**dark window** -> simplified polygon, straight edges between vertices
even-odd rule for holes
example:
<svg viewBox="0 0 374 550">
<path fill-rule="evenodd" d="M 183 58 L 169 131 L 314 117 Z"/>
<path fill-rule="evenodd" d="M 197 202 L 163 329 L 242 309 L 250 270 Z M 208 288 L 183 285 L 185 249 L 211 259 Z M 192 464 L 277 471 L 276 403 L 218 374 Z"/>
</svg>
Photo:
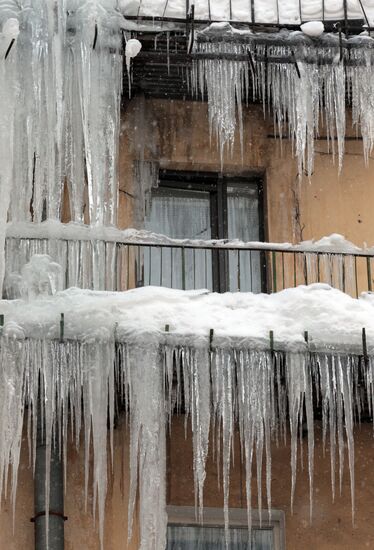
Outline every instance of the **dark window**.
<svg viewBox="0 0 374 550">
<path fill-rule="evenodd" d="M 210 239 L 237 239 L 246 241 L 263 241 L 263 219 L 262 182 L 259 177 L 232 177 L 209 173 L 168 172 L 161 172 L 159 188 L 153 190 L 151 208 L 145 223 L 145 229 L 177 239 L 197 239 L 203 241 Z M 146 251 L 144 259 L 145 284 L 153 284 L 178 288 L 207 288 L 220 292 L 237 290 L 259 292 L 265 290 L 264 258 L 260 252 L 243 250 L 238 251 L 176 249 L 170 249 Z"/>
<path fill-rule="evenodd" d="M 252 531 L 248 531 L 248 518 L 246 509 L 229 509 L 229 530 L 225 534 L 223 509 L 204 507 L 204 525 L 199 524 L 196 518 L 196 511 L 194 507 L 167 506 L 168 517 L 167 550 L 248 550 L 285 550 L 285 528 L 284 513 L 279 510 L 271 510 L 271 515 L 267 510 L 263 510 L 261 516 L 257 510 L 252 510 Z"/>
</svg>

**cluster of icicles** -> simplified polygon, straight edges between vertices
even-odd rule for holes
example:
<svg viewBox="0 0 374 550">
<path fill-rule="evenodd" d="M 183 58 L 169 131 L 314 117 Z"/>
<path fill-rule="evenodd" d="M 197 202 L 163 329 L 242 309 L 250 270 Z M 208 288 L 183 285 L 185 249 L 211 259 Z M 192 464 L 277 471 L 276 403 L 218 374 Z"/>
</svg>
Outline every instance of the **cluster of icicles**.
<svg viewBox="0 0 374 550">
<path fill-rule="evenodd" d="M 346 97 L 350 97 L 352 105 L 352 125 L 362 134 L 364 155 L 367 161 L 374 145 L 374 111 L 372 101 L 374 91 L 373 50 L 370 45 L 341 50 L 335 41 L 320 47 L 315 44 L 307 45 L 302 39 L 293 44 L 281 43 L 274 45 L 253 41 L 241 43 L 234 37 L 234 42 L 224 41 L 196 41 L 195 54 L 202 56 L 193 62 L 191 80 L 193 93 L 208 98 L 211 133 L 217 137 L 222 158 L 227 148 L 232 151 L 237 125 L 243 149 L 243 106 L 249 99 L 262 100 L 265 110 L 273 110 L 275 131 L 280 137 L 287 136 L 292 140 L 298 161 L 299 174 L 312 174 L 314 165 L 314 142 L 322 126 L 333 155 L 337 154 L 340 170 L 343 162 L 346 121 Z"/>
<path fill-rule="evenodd" d="M 0 1 L 0 190 L 2 198 L 0 212 L 0 249 L 3 249 L 4 227 L 6 220 L 20 221 L 25 220 L 60 219 L 66 185 L 69 193 L 70 218 L 82 223 L 85 213 L 91 224 L 108 224 L 116 222 L 117 198 L 117 169 L 122 81 L 122 17 L 117 8 L 118 0 L 30 0 L 21 3 L 15 0 Z"/>
<path fill-rule="evenodd" d="M 83 430 L 85 449 L 85 483 L 87 499 L 90 458 L 93 454 L 92 468 L 94 507 L 98 509 L 100 538 L 103 543 L 105 501 L 107 493 L 107 469 L 109 457 L 113 457 L 113 433 L 118 395 L 125 404 L 130 428 L 130 467 L 129 534 L 130 538 L 137 491 L 139 496 L 141 549 L 159 550 L 166 547 L 166 436 L 174 414 L 184 413 L 193 433 L 193 466 L 197 508 L 203 518 L 203 495 L 207 454 L 215 446 L 215 456 L 222 470 L 225 522 L 228 527 L 228 509 L 234 432 L 239 431 L 245 473 L 249 528 L 251 524 L 251 489 L 253 464 L 255 456 L 258 499 L 258 508 L 262 510 L 262 459 L 265 454 L 266 501 L 271 509 L 271 445 L 287 440 L 290 433 L 292 478 L 291 501 L 293 505 L 296 478 L 298 446 L 303 430 L 307 429 L 311 514 L 313 502 L 314 436 L 314 411 L 317 406 L 322 412 L 323 442 L 329 441 L 331 460 L 331 482 L 333 498 L 335 494 L 335 478 L 339 477 L 341 489 L 346 444 L 351 479 L 352 509 L 354 514 L 354 424 L 364 410 L 372 413 L 374 393 L 374 358 L 324 353 L 256 351 L 252 349 L 211 347 L 177 345 L 171 334 L 160 341 L 146 335 L 130 342 L 96 341 L 15 340 L 0 337 L 0 393 L 2 408 L 0 419 L 0 495 L 6 491 L 6 479 L 11 475 L 11 494 L 15 502 L 23 423 L 26 415 L 31 455 L 35 459 L 37 416 L 40 399 L 47 452 L 46 493 L 49 492 L 49 455 L 53 441 L 59 441 L 66 474 L 69 431 L 78 448 Z"/>
</svg>

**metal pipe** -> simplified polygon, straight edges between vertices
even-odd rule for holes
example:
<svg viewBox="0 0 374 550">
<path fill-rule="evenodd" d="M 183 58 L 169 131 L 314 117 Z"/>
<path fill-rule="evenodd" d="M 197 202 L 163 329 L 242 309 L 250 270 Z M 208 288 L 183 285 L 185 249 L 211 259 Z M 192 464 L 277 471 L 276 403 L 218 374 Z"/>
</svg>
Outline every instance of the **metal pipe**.
<svg viewBox="0 0 374 550">
<path fill-rule="evenodd" d="M 64 515 L 63 467 L 58 445 L 52 445 L 50 461 L 50 482 L 48 520 L 48 531 L 46 523 L 47 517 L 46 479 L 47 451 L 45 440 L 45 431 L 42 425 L 42 414 L 38 414 L 37 440 L 36 451 L 35 476 L 34 485 L 34 517 L 32 520 L 35 526 L 34 530 L 35 550 L 64 550 L 64 523 L 67 518 Z"/>
</svg>

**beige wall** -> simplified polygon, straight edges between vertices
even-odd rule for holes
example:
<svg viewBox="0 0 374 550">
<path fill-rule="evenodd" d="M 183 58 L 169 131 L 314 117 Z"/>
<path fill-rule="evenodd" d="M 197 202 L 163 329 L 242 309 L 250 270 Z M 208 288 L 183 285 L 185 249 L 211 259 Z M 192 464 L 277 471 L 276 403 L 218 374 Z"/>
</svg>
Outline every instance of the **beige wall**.
<svg viewBox="0 0 374 550">
<path fill-rule="evenodd" d="M 374 511 L 374 443 L 372 425 L 365 424 L 355 431 L 356 469 L 356 520 L 353 528 L 352 523 L 350 492 L 350 482 L 347 467 L 347 455 L 341 497 L 337 486 L 337 499 L 332 505 L 330 475 L 330 456 L 328 450 L 324 457 L 321 442 L 321 426 L 316 422 L 315 481 L 314 510 L 313 523 L 309 523 L 309 486 L 307 464 L 307 441 L 304 442 L 304 470 L 298 463 L 297 481 L 293 516 L 290 511 L 290 448 L 282 446 L 272 448 L 272 504 L 274 509 L 284 510 L 286 517 L 286 550 L 364 550 L 374 548 L 374 525 L 372 519 Z M 175 421 L 170 446 L 169 470 L 170 474 L 169 493 L 169 503 L 175 505 L 194 505 L 191 437 L 185 440 L 183 419 Z M 234 508 L 246 508 L 245 480 L 245 471 L 238 459 L 240 455 L 237 437 L 235 443 L 236 466 L 231 470 L 230 506 Z M 223 495 L 217 484 L 217 467 L 210 454 L 208 461 L 208 470 L 204 494 L 204 506 L 218 507 L 223 506 Z M 257 508 L 256 479 L 254 475 L 252 486 L 253 490 L 253 507 Z M 265 483 L 263 483 L 263 495 L 265 495 Z M 263 504 L 266 508 L 266 497 Z"/>
<path fill-rule="evenodd" d="M 127 510 L 129 479 L 129 467 L 128 456 L 129 444 L 128 433 L 125 423 L 121 423 L 114 431 L 114 465 L 113 472 L 109 474 L 108 492 L 106 509 L 104 545 L 105 550 L 136 550 L 139 546 L 138 542 L 137 515 L 134 519 L 134 536 L 131 543 L 127 545 Z M 100 550 L 98 527 L 94 522 L 92 512 L 92 490 L 88 498 L 88 512 L 84 512 L 84 454 L 82 445 L 79 453 L 74 447 L 69 447 L 67 466 L 67 483 L 65 501 L 65 514 L 68 518 L 65 524 L 65 550 Z M 0 514 L 0 550 L 34 550 L 34 525 L 29 521 L 33 516 L 33 486 L 32 471 L 29 466 L 28 447 L 26 436 L 23 441 L 16 506 L 15 523 L 15 531 L 13 535 L 12 524 L 13 513 L 9 501 L 5 501 L 3 508 Z M 92 485 L 92 479 L 88 482 Z"/>
<path fill-rule="evenodd" d="M 290 143 L 285 140 L 281 143 L 268 136 L 274 132 L 271 123 L 265 120 L 260 106 L 252 106 L 244 111 L 245 123 L 243 159 L 237 142 L 233 156 L 225 159 L 224 172 L 237 172 L 253 170 L 264 175 L 266 195 L 267 240 L 280 242 L 316 238 L 335 232 L 341 233 L 357 244 L 374 244 L 374 218 L 371 211 L 374 200 L 374 177 L 371 164 L 365 168 L 361 151 L 361 142 L 347 141 L 344 168 L 340 176 L 326 152 L 326 141 L 316 142 L 316 163 L 313 177 L 299 182 L 296 164 L 292 157 Z M 372 520 L 374 509 L 374 443 L 371 426 L 364 425 L 356 433 L 356 492 L 357 502 L 356 527 L 352 528 L 348 476 L 344 477 L 343 495 L 331 506 L 329 455 L 323 457 L 320 443 L 316 447 L 316 487 L 314 524 L 309 526 L 307 470 L 299 471 L 294 516 L 290 516 L 290 487 L 289 448 L 273 449 L 273 506 L 286 512 L 287 550 L 333 550 L 374 548 L 374 528 Z M 221 163 L 215 144 L 210 148 L 206 104 L 195 102 L 187 103 L 136 98 L 129 103 L 123 118 L 120 165 L 120 227 L 132 227 L 134 207 L 139 198 L 132 179 L 132 164 L 135 159 L 157 160 L 163 168 L 220 171 Z M 115 465 L 108 496 L 105 536 L 105 550 L 135 549 L 139 546 L 135 539 L 131 546 L 126 545 L 126 510 L 128 487 L 128 438 L 123 427 L 115 431 Z M 69 518 L 65 526 L 67 550 L 99 550 L 98 534 L 90 513 L 84 514 L 83 455 L 71 449 L 69 453 L 68 480 L 65 512 Z M 6 502 L 0 515 L 0 550 L 24 550 L 33 548 L 33 526 L 30 522 L 33 512 L 33 488 L 26 448 L 24 444 L 20 471 L 15 534 L 13 538 L 11 512 Z M 169 504 L 190 505 L 194 503 L 192 476 L 191 439 L 185 440 L 181 421 L 175 420 L 169 447 Z M 220 506 L 223 498 L 217 487 L 217 470 L 210 458 L 205 496 L 206 506 Z M 243 507 L 245 499 L 243 470 L 238 463 L 232 475 L 231 507 Z"/>
<path fill-rule="evenodd" d="M 364 550 L 374 548 L 374 527 L 372 519 L 374 512 L 374 444 L 372 424 L 365 424 L 355 430 L 356 478 L 356 522 L 352 527 L 350 484 L 347 466 L 347 455 L 341 497 L 337 488 L 336 502 L 332 504 L 330 480 L 330 458 L 328 449 L 324 457 L 321 445 L 321 426 L 316 422 L 315 481 L 314 512 L 312 525 L 309 521 L 309 491 L 307 465 L 307 441 L 304 442 L 304 453 L 303 470 L 298 466 L 294 513 L 290 514 L 290 448 L 282 445 L 272 448 L 272 493 L 273 509 L 284 510 L 286 517 L 286 550 Z M 137 550 L 138 540 L 127 546 L 126 541 L 128 478 L 128 436 L 122 425 L 115 432 L 115 462 L 114 473 L 109 490 L 105 524 L 105 550 Z M 65 524 L 66 550 L 100 550 L 100 545 L 91 513 L 84 513 L 83 453 L 69 450 L 68 481 L 65 512 L 69 519 Z M 0 517 L 0 550 L 33 550 L 33 524 L 29 522 L 33 514 L 33 489 L 25 442 L 21 464 L 14 537 L 12 533 L 12 514 L 6 502 Z M 173 505 L 194 506 L 192 452 L 191 436 L 185 439 L 184 428 L 184 418 L 174 418 L 171 437 L 168 443 L 168 503 Z M 234 508 L 245 508 L 245 471 L 239 460 L 238 439 L 235 439 L 235 465 L 231 470 L 230 506 Z M 210 453 L 204 495 L 205 506 L 218 507 L 223 506 L 223 495 L 218 486 L 217 466 Z M 256 508 L 256 478 L 254 474 L 253 481 L 253 507 Z M 264 481 L 263 485 L 264 507 L 266 503 Z"/>
<path fill-rule="evenodd" d="M 370 211 L 374 200 L 374 178 L 372 162 L 366 167 L 363 158 L 361 141 L 346 141 L 346 152 L 343 171 L 339 176 L 337 165 L 327 153 L 327 141 L 322 139 L 316 142 L 316 158 L 314 174 L 310 180 L 306 177 L 299 183 L 296 163 L 293 157 L 290 141 L 283 139 L 282 143 L 271 137 L 274 133 L 271 120 L 264 120 L 262 107 L 254 105 L 244 110 L 244 154 L 242 159 L 238 138 L 232 157 L 227 156 L 223 168 L 224 172 L 258 171 L 264 174 L 266 185 L 266 208 L 268 219 L 268 240 L 278 242 L 297 242 L 301 239 L 319 238 L 332 233 L 341 233 L 360 247 L 363 243 L 374 244 L 374 221 Z M 123 118 L 121 152 L 121 227 L 131 225 L 131 214 L 136 193 L 130 173 L 133 159 L 157 160 L 163 168 L 220 171 L 221 163 L 215 141 L 210 148 L 209 139 L 207 104 L 200 102 L 190 102 L 151 100 L 136 97 L 128 106 Z"/>
</svg>

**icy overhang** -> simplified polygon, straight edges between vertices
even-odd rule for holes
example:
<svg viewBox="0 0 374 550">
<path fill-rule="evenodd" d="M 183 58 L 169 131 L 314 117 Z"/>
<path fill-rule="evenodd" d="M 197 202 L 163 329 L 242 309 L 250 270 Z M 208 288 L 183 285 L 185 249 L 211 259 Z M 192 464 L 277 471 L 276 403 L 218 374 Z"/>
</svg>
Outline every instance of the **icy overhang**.
<svg viewBox="0 0 374 550">
<path fill-rule="evenodd" d="M 64 313 L 64 337 L 71 340 L 111 342 L 116 341 L 146 345 L 150 343 L 157 344 L 184 345 L 205 349 L 209 347 L 269 349 L 269 333 L 273 332 L 275 349 L 298 351 L 306 351 L 305 332 L 308 331 L 308 350 L 362 353 L 362 328 L 366 329 L 368 352 L 374 351 L 374 294 L 366 293 L 355 299 L 326 285 L 315 284 L 290 289 L 270 295 L 265 294 L 237 293 L 216 294 L 205 291 L 184 291 L 153 287 L 146 287 L 123 292 L 97 292 L 85 290 L 71 289 L 37 299 L 0 301 L 0 313 L 5 317 L 4 336 L 20 339 L 27 337 L 36 338 L 58 339 L 60 334 L 60 314 Z"/>
</svg>

